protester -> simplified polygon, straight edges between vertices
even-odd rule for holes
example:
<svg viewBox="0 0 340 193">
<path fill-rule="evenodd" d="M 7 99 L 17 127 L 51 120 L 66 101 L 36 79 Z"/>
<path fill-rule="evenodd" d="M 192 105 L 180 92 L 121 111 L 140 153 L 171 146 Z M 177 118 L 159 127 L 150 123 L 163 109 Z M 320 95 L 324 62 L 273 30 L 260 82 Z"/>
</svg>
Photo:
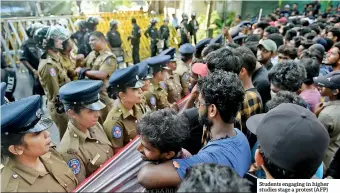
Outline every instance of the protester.
<svg viewBox="0 0 340 193">
<path fill-rule="evenodd" d="M 257 51 L 257 60 L 268 70 L 270 70 L 273 66 L 272 61 L 271 63 L 271 58 L 275 56 L 277 50 L 277 46 L 274 41 L 267 39 L 265 40 L 261 40 L 259 43 Z"/>
<path fill-rule="evenodd" d="M 278 51 L 278 61 L 280 62 L 288 60 L 295 60 L 296 57 L 297 59 L 297 52 L 296 48 L 295 48 L 291 46 L 283 45 L 279 47 L 277 53 Z"/>
<path fill-rule="evenodd" d="M 319 77 L 314 77 L 314 81 L 320 88 L 320 92 L 322 96 L 326 96 L 329 98 L 329 102 L 325 103 L 321 103 L 317 108 L 315 112 L 318 116 L 318 118 L 328 131 L 330 138 L 330 142 L 325 156 L 324 161 L 326 168 L 328 168 L 332 159 L 333 159 L 335 153 L 340 146 L 340 139 L 339 141 L 340 133 L 340 119 L 339 121 L 340 113 L 340 71 L 334 71 L 325 76 Z"/>
<path fill-rule="evenodd" d="M 188 168 L 193 165 L 201 163 L 214 163 L 232 167 L 240 176 L 244 176 L 248 169 L 250 164 L 250 148 L 247 140 L 243 133 L 234 127 L 234 120 L 244 98 L 244 92 L 241 83 L 236 74 L 222 71 L 216 71 L 199 80 L 198 85 L 200 92 L 197 105 L 199 109 L 199 119 L 207 128 L 212 133 L 212 138 L 205 147 L 204 147 L 195 155 L 186 159 L 175 159 L 158 165 L 148 164 L 141 169 L 138 175 L 138 182 L 147 188 L 161 188 L 177 186 L 184 177 Z"/>
<path fill-rule="evenodd" d="M 297 105 L 284 103 L 266 113 L 253 116 L 247 121 L 247 126 L 255 135 L 256 133 L 259 143 L 259 147 L 255 155 L 256 165 L 261 167 L 265 172 L 267 179 L 310 179 L 315 173 L 320 165 L 325 154 L 329 143 L 329 137 L 326 129 L 316 117 L 313 113 L 306 109 Z"/>
</svg>

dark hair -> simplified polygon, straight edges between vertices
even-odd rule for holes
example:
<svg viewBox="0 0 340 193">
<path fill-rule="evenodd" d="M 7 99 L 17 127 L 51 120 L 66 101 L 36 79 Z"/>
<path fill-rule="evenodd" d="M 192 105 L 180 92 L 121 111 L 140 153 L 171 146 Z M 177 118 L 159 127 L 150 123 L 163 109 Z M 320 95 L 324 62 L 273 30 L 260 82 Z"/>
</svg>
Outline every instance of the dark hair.
<svg viewBox="0 0 340 193">
<path fill-rule="evenodd" d="M 290 25 L 287 24 L 287 25 L 282 28 L 282 35 L 285 36 L 287 32 L 293 28 L 294 26 L 295 28 L 295 25 L 290 23 Z"/>
<path fill-rule="evenodd" d="M 185 176 L 177 192 L 250 192 L 250 184 L 247 180 L 240 177 L 232 168 L 225 166 L 219 165 L 212 163 L 205 163 L 203 164 L 198 164 L 188 168 Z"/>
<path fill-rule="evenodd" d="M 89 37 L 92 36 L 94 36 L 100 39 L 104 39 L 105 41 L 105 36 L 102 32 L 98 31 L 93 31 L 95 32 L 91 32 Z"/>
<path fill-rule="evenodd" d="M 299 25 L 301 22 L 299 19 L 295 18 L 294 19 L 293 18 L 291 22 L 295 25 Z"/>
<path fill-rule="evenodd" d="M 230 72 L 233 72 L 238 74 L 241 68 L 241 65 L 239 59 L 234 53 L 231 49 L 227 48 L 221 48 L 215 51 L 214 51 L 207 55 L 205 59 L 207 63 L 207 66 L 210 72 L 212 72 L 216 70 L 222 70 Z"/>
<path fill-rule="evenodd" d="M 259 151 L 263 159 L 265 168 L 266 168 L 272 177 L 276 179 L 310 179 L 315 174 L 316 170 L 310 171 L 305 171 L 291 172 L 284 169 L 278 166 L 270 160 L 269 160 L 261 149 L 260 145 L 259 147 Z"/>
<path fill-rule="evenodd" d="M 241 46 L 237 44 L 232 42 L 233 43 L 228 43 L 224 46 L 229 47 L 234 49 L 239 47 Z"/>
<path fill-rule="evenodd" d="M 137 131 L 141 136 L 146 138 L 151 145 L 156 148 L 162 153 L 166 152 L 173 151 L 177 154 L 182 148 L 186 140 L 189 136 L 189 131 L 188 127 L 189 127 L 188 119 L 184 116 L 177 115 L 177 113 L 175 110 L 168 108 L 160 110 L 154 112 L 150 112 L 144 115 L 141 120 L 137 122 Z"/>
<path fill-rule="evenodd" d="M 279 90 L 274 97 L 266 103 L 266 109 L 265 107 L 266 112 L 267 112 L 275 108 L 281 104 L 285 103 L 289 103 L 294 104 L 301 106 L 305 108 L 308 106 L 305 100 L 295 93 L 289 91 Z"/>
<path fill-rule="evenodd" d="M 213 43 L 215 44 L 210 44 L 205 47 L 202 51 L 202 54 L 200 54 L 204 57 L 208 55 L 210 53 L 221 48 L 222 47 L 221 44 L 217 43 Z"/>
<path fill-rule="evenodd" d="M 323 38 L 325 39 L 327 44 L 326 43 L 325 49 L 327 53 L 333 46 L 334 43 L 331 39 L 327 38 Z"/>
<path fill-rule="evenodd" d="M 269 82 L 280 88 L 280 90 L 285 90 L 289 91 L 294 92 L 298 91 L 301 88 L 302 84 L 306 77 L 306 71 L 304 67 L 292 60 L 286 60 L 288 61 L 279 62 L 277 65 L 273 66 L 271 70 L 269 71 L 268 76 Z"/>
<path fill-rule="evenodd" d="M 192 61 L 191 65 L 195 64 L 196 63 L 206 63 L 204 59 L 198 58 L 194 58 Z"/>
<path fill-rule="evenodd" d="M 297 57 L 297 49 L 294 47 L 286 45 L 283 45 L 278 48 L 278 53 L 280 53 L 286 56 L 290 56 L 288 57 L 293 60 Z"/>
<path fill-rule="evenodd" d="M 254 72 L 255 71 L 256 63 L 257 60 L 255 56 L 251 50 L 245 46 L 242 46 L 237 48 L 236 47 L 235 52 L 240 57 L 241 67 L 242 67 L 246 69 L 249 76 L 251 77 L 251 76 Z"/>
<path fill-rule="evenodd" d="M 339 43 L 340 39 L 340 29 L 337 27 L 334 27 L 330 28 L 328 32 L 330 32 L 334 35 L 333 36 L 337 37 L 337 40 Z"/>
<path fill-rule="evenodd" d="M 334 44 L 333 47 L 337 47 L 340 51 L 340 42 L 338 42 Z M 340 52 L 339 53 L 340 55 Z"/>
<path fill-rule="evenodd" d="M 247 42 L 244 46 L 248 47 L 253 53 L 256 57 L 257 54 L 257 48 L 259 44 L 259 42 Z"/>
<path fill-rule="evenodd" d="M 272 34 L 268 35 L 268 36 L 267 38 L 272 40 L 276 43 L 277 47 L 281 47 L 279 46 L 284 45 L 283 35 L 282 37 L 282 35 L 278 33 L 276 33 Z"/>
<path fill-rule="evenodd" d="M 301 25 L 304 26 L 309 26 L 309 21 L 307 20 L 303 20 L 302 22 L 301 20 Z"/>
<path fill-rule="evenodd" d="M 241 107 L 241 105 L 244 99 L 244 90 L 241 82 L 237 74 L 220 70 L 215 70 L 214 72 L 210 73 L 205 77 L 199 79 L 197 84 L 203 99 L 207 105 L 211 104 L 215 105 L 222 119 L 226 123 L 233 123 L 237 114 Z"/>
<path fill-rule="evenodd" d="M 308 40 L 312 40 L 317 36 L 316 32 L 312 31 L 312 32 L 305 34 L 304 37 Z"/>
<path fill-rule="evenodd" d="M 310 47 L 314 44 L 314 41 L 312 40 L 305 40 L 301 42 L 301 45 L 305 48 L 303 49 L 308 49 Z"/>
<path fill-rule="evenodd" d="M 124 93 L 126 92 L 126 88 L 124 87 L 117 88 L 117 87 L 108 86 L 107 91 L 109 97 L 115 100 L 119 98 L 119 92 L 124 92 Z"/>
<path fill-rule="evenodd" d="M 9 151 L 9 147 L 12 145 L 26 145 L 26 143 L 24 141 L 24 137 L 26 133 L 15 133 L 7 135 L 2 134 L 1 137 L 1 161 L 5 160 L 7 156 L 8 157 L 13 158 L 16 156 Z M 0 162 L 3 163 L 5 162 Z"/>
<path fill-rule="evenodd" d="M 260 28 L 264 30 L 266 28 L 271 25 L 267 22 L 262 21 L 256 24 L 256 28 Z"/>
<path fill-rule="evenodd" d="M 310 27 L 312 31 L 314 31 L 317 35 L 320 34 L 320 26 L 317 24 L 313 24 L 308 27 Z"/>
<path fill-rule="evenodd" d="M 85 109 L 86 108 L 82 105 L 80 105 L 66 104 L 64 103 L 65 112 L 66 111 L 70 109 L 73 110 L 76 114 L 80 114 L 81 110 Z"/>
<path fill-rule="evenodd" d="M 319 76 L 320 66 L 319 67 L 319 62 L 317 60 L 310 58 L 302 58 L 298 63 L 304 67 L 306 71 L 306 78 L 304 82 L 305 84 L 309 85 L 313 84 L 313 78 Z"/>
<path fill-rule="evenodd" d="M 289 41 L 293 40 L 293 38 L 297 36 L 297 32 L 294 30 L 291 29 L 287 31 L 285 35 L 285 39 Z"/>
<path fill-rule="evenodd" d="M 136 18 L 132 18 L 131 21 L 131 22 L 135 24 L 136 22 Z"/>
<path fill-rule="evenodd" d="M 259 42 L 261 38 L 260 37 L 258 34 L 250 34 L 250 36 L 249 34 L 245 40 L 245 43 L 252 42 Z"/>
<path fill-rule="evenodd" d="M 307 27 L 303 27 L 298 30 L 299 31 L 299 35 L 302 36 L 306 36 L 304 35 L 311 32 L 311 28 Z"/>
<path fill-rule="evenodd" d="M 269 26 L 267 28 L 266 27 L 264 31 L 268 33 L 269 34 L 280 33 L 278 28 L 277 27 Z"/>
<path fill-rule="evenodd" d="M 293 38 L 293 39 L 295 43 L 294 44 L 296 45 L 293 45 L 297 48 L 300 46 L 305 39 L 305 38 L 301 36 L 297 36 Z"/>
</svg>

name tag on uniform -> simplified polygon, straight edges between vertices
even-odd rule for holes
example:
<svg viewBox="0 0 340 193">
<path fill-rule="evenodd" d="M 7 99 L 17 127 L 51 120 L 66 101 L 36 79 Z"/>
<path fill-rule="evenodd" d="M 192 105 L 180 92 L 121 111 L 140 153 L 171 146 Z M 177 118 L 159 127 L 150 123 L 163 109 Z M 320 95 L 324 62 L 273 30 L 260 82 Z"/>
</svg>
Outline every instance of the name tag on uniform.
<svg viewBox="0 0 340 193">
<path fill-rule="evenodd" d="M 97 153 L 95 157 L 92 159 L 91 163 L 93 166 L 96 162 L 100 157 L 101 156 Z"/>
</svg>

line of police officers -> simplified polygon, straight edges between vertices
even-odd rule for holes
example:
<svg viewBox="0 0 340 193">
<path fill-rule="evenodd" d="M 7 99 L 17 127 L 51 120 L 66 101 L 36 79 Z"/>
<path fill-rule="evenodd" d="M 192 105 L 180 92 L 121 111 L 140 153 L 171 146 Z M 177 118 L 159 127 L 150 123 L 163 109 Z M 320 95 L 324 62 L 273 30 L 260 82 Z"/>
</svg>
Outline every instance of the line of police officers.
<svg viewBox="0 0 340 193">
<path fill-rule="evenodd" d="M 115 41 L 121 37 L 116 29 L 117 22 L 110 22 L 111 31 L 107 33 L 108 41 L 101 32 L 95 31 L 97 20 L 90 17 L 86 19 L 90 27 L 84 30 L 84 23 L 80 22 L 78 31 L 71 36 L 63 26 L 43 26 L 36 23 L 29 27 L 30 33 L 28 42 L 24 43 L 22 61 L 31 70 L 33 79 L 38 80 L 47 98 L 47 105 L 49 114 L 59 130 L 61 142 L 58 149 L 51 143 L 50 134 L 46 129 L 50 127 L 52 123 L 50 119 L 42 117 L 41 108 L 42 103 L 41 96 L 36 95 L 11 103 L 1 105 L 1 148 L 3 155 L 1 163 L 2 173 L 2 191 L 39 191 L 68 192 L 72 190 L 82 181 L 89 176 L 123 147 L 136 137 L 136 122 L 147 112 L 170 107 L 178 110 L 176 102 L 189 94 L 189 87 L 191 63 L 196 48 L 188 43 L 182 45 L 179 50 L 182 58 L 178 61 L 175 56 L 176 48 L 168 48 L 158 55 L 145 60 L 133 66 L 117 70 L 117 60 L 116 51 L 112 51 L 108 48 L 107 41 L 111 44 L 111 48 L 119 48 L 121 41 Z M 134 28 L 130 40 L 139 45 L 140 29 L 133 19 Z M 74 46 L 72 36 L 79 48 L 74 60 L 71 56 Z M 136 62 L 140 58 L 136 56 Z M 33 94 L 44 94 L 37 92 Z"/>
</svg>

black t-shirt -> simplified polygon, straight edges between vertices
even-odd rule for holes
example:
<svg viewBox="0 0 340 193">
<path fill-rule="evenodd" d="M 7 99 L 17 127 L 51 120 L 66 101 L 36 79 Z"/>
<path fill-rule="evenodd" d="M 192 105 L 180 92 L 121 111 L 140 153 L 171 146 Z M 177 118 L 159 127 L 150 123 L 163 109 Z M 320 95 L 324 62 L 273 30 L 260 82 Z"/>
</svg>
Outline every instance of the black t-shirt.
<svg viewBox="0 0 340 193">
<path fill-rule="evenodd" d="M 268 72 L 262 65 L 262 67 L 255 71 L 253 75 L 252 76 L 252 80 L 253 84 L 256 88 L 259 93 L 260 93 L 262 100 L 264 108 L 267 101 L 268 101 L 271 99 L 270 90 L 270 84 L 268 78 Z"/>
</svg>

